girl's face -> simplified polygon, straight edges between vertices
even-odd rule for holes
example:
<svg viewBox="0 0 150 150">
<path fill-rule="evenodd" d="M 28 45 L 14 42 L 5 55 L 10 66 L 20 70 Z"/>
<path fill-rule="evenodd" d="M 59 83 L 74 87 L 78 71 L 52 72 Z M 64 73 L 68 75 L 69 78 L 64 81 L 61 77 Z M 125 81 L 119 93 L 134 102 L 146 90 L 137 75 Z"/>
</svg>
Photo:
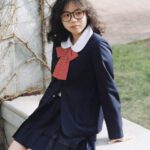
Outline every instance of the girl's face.
<svg viewBox="0 0 150 150">
<path fill-rule="evenodd" d="M 87 18 L 85 10 L 82 9 L 80 5 L 72 1 L 68 3 L 64 8 L 63 12 L 61 16 L 61 20 L 63 25 L 66 30 L 68 30 L 72 35 L 74 39 L 74 37 L 78 38 L 81 34 L 82 32 L 85 28 L 87 24 Z"/>
</svg>

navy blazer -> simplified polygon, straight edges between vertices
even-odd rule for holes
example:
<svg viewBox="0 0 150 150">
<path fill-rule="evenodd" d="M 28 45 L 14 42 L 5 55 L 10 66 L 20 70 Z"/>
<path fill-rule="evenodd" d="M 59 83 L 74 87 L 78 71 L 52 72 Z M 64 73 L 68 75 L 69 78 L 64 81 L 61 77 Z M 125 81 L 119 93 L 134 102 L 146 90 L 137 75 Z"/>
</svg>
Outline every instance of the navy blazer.
<svg viewBox="0 0 150 150">
<path fill-rule="evenodd" d="M 64 131 L 67 135 L 74 136 L 90 134 L 97 133 L 101 130 L 101 119 L 100 119 L 102 115 L 100 111 L 102 107 L 110 139 L 115 138 L 119 138 L 123 136 L 122 129 L 122 122 L 120 110 L 120 101 L 119 96 L 114 80 L 113 66 L 112 59 L 111 49 L 108 43 L 100 36 L 94 33 L 82 51 L 78 53 L 80 55 L 75 60 L 71 61 L 67 78 L 68 79 L 64 81 L 53 78 L 53 82 L 60 82 L 60 88 L 62 97 L 61 98 L 61 124 Z M 56 53 L 56 47 L 61 45 L 56 44 L 54 47 L 52 61 L 52 73 L 58 60 Z"/>
<path fill-rule="evenodd" d="M 55 129 L 59 125 L 56 125 L 60 123 L 63 131 L 67 136 L 74 137 L 90 136 L 98 133 L 102 129 L 103 115 L 106 122 L 108 133 L 110 139 L 120 138 L 123 137 L 122 125 L 122 121 L 120 109 L 120 101 L 119 96 L 114 80 L 113 66 L 112 59 L 111 49 L 109 45 L 99 34 L 93 33 L 93 34 L 86 45 L 82 51 L 78 52 L 79 56 L 75 59 L 71 61 L 67 78 L 67 80 L 59 80 L 53 77 L 51 82 L 41 100 L 39 106 L 31 116 L 24 122 L 22 126 L 19 130 L 14 136 L 16 139 L 18 135 L 26 134 L 25 131 L 30 128 L 31 131 L 33 125 L 35 130 L 42 126 L 49 128 L 45 130 L 47 133 L 51 134 L 50 132 Z M 52 123 L 45 121 L 46 119 L 50 119 L 50 116 L 46 115 L 42 118 L 42 112 L 47 109 L 49 109 L 45 107 L 54 99 L 58 92 L 61 92 L 60 109 L 60 114 L 59 121 L 56 121 L 53 126 L 49 125 Z M 53 73 L 55 66 L 58 61 L 56 54 L 56 47 L 61 45 L 55 43 L 53 48 L 51 73 Z M 38 131 L 36 137 L 38 136 L 38 132 L 42 131 Z M 52 116 L 53 114 L 48 113 Z"/>
</svg>

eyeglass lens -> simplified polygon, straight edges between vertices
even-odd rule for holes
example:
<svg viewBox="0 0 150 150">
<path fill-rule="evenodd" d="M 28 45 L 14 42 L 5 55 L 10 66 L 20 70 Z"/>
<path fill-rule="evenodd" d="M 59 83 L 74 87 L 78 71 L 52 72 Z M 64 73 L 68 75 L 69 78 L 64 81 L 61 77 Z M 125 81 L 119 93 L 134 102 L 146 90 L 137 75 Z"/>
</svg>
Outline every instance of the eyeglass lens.
<svg viewBox="0 0 150 150">
<path fill-rule="evenodd" d="M 61 17 L 63 21 L 66 21 L 67 22 L 71 20 L 72 16 L 76 19 L 78 20 L 83 18 L 82 17 L 84 16 L 84 10 L 77 9 L 79 10 L 75 10 L 74 12 L 64 12 Z"/>
</svg>

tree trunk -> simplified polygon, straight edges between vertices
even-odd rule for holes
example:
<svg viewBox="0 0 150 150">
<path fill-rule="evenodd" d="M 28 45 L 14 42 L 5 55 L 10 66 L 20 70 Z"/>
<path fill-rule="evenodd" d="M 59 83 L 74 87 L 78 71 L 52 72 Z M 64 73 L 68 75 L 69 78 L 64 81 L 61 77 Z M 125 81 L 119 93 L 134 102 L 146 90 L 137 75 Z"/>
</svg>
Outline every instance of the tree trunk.
<svg viewBox="0 0 150 150">
<path fill-rule="evenodd" d="M 4 131 L 4 127 L 3 120 L 0 116 L 0 150 L 6 150 L 7 145 L 6 142 L 7 144 L 5 135 Z"/>
</svg>

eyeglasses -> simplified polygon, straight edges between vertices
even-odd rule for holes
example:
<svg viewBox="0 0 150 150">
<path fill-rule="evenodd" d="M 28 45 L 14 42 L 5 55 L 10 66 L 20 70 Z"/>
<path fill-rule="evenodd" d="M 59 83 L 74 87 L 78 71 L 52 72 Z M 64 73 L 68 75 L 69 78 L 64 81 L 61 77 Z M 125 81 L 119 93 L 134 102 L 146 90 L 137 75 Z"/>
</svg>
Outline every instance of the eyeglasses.
<svg viewBox="0 0 150 150">
<path fill-rule="evenodd" d="M 62 13 L 61 17 L 62 21 L 67 22 L 68 22 L 72 19 L 72 15 L 75 19 L 79 20 L 82 19 L 85 13 L 85 10 L 78 9 L 73 12 L 67 12 L 67 11 Z"/>
</svg>

